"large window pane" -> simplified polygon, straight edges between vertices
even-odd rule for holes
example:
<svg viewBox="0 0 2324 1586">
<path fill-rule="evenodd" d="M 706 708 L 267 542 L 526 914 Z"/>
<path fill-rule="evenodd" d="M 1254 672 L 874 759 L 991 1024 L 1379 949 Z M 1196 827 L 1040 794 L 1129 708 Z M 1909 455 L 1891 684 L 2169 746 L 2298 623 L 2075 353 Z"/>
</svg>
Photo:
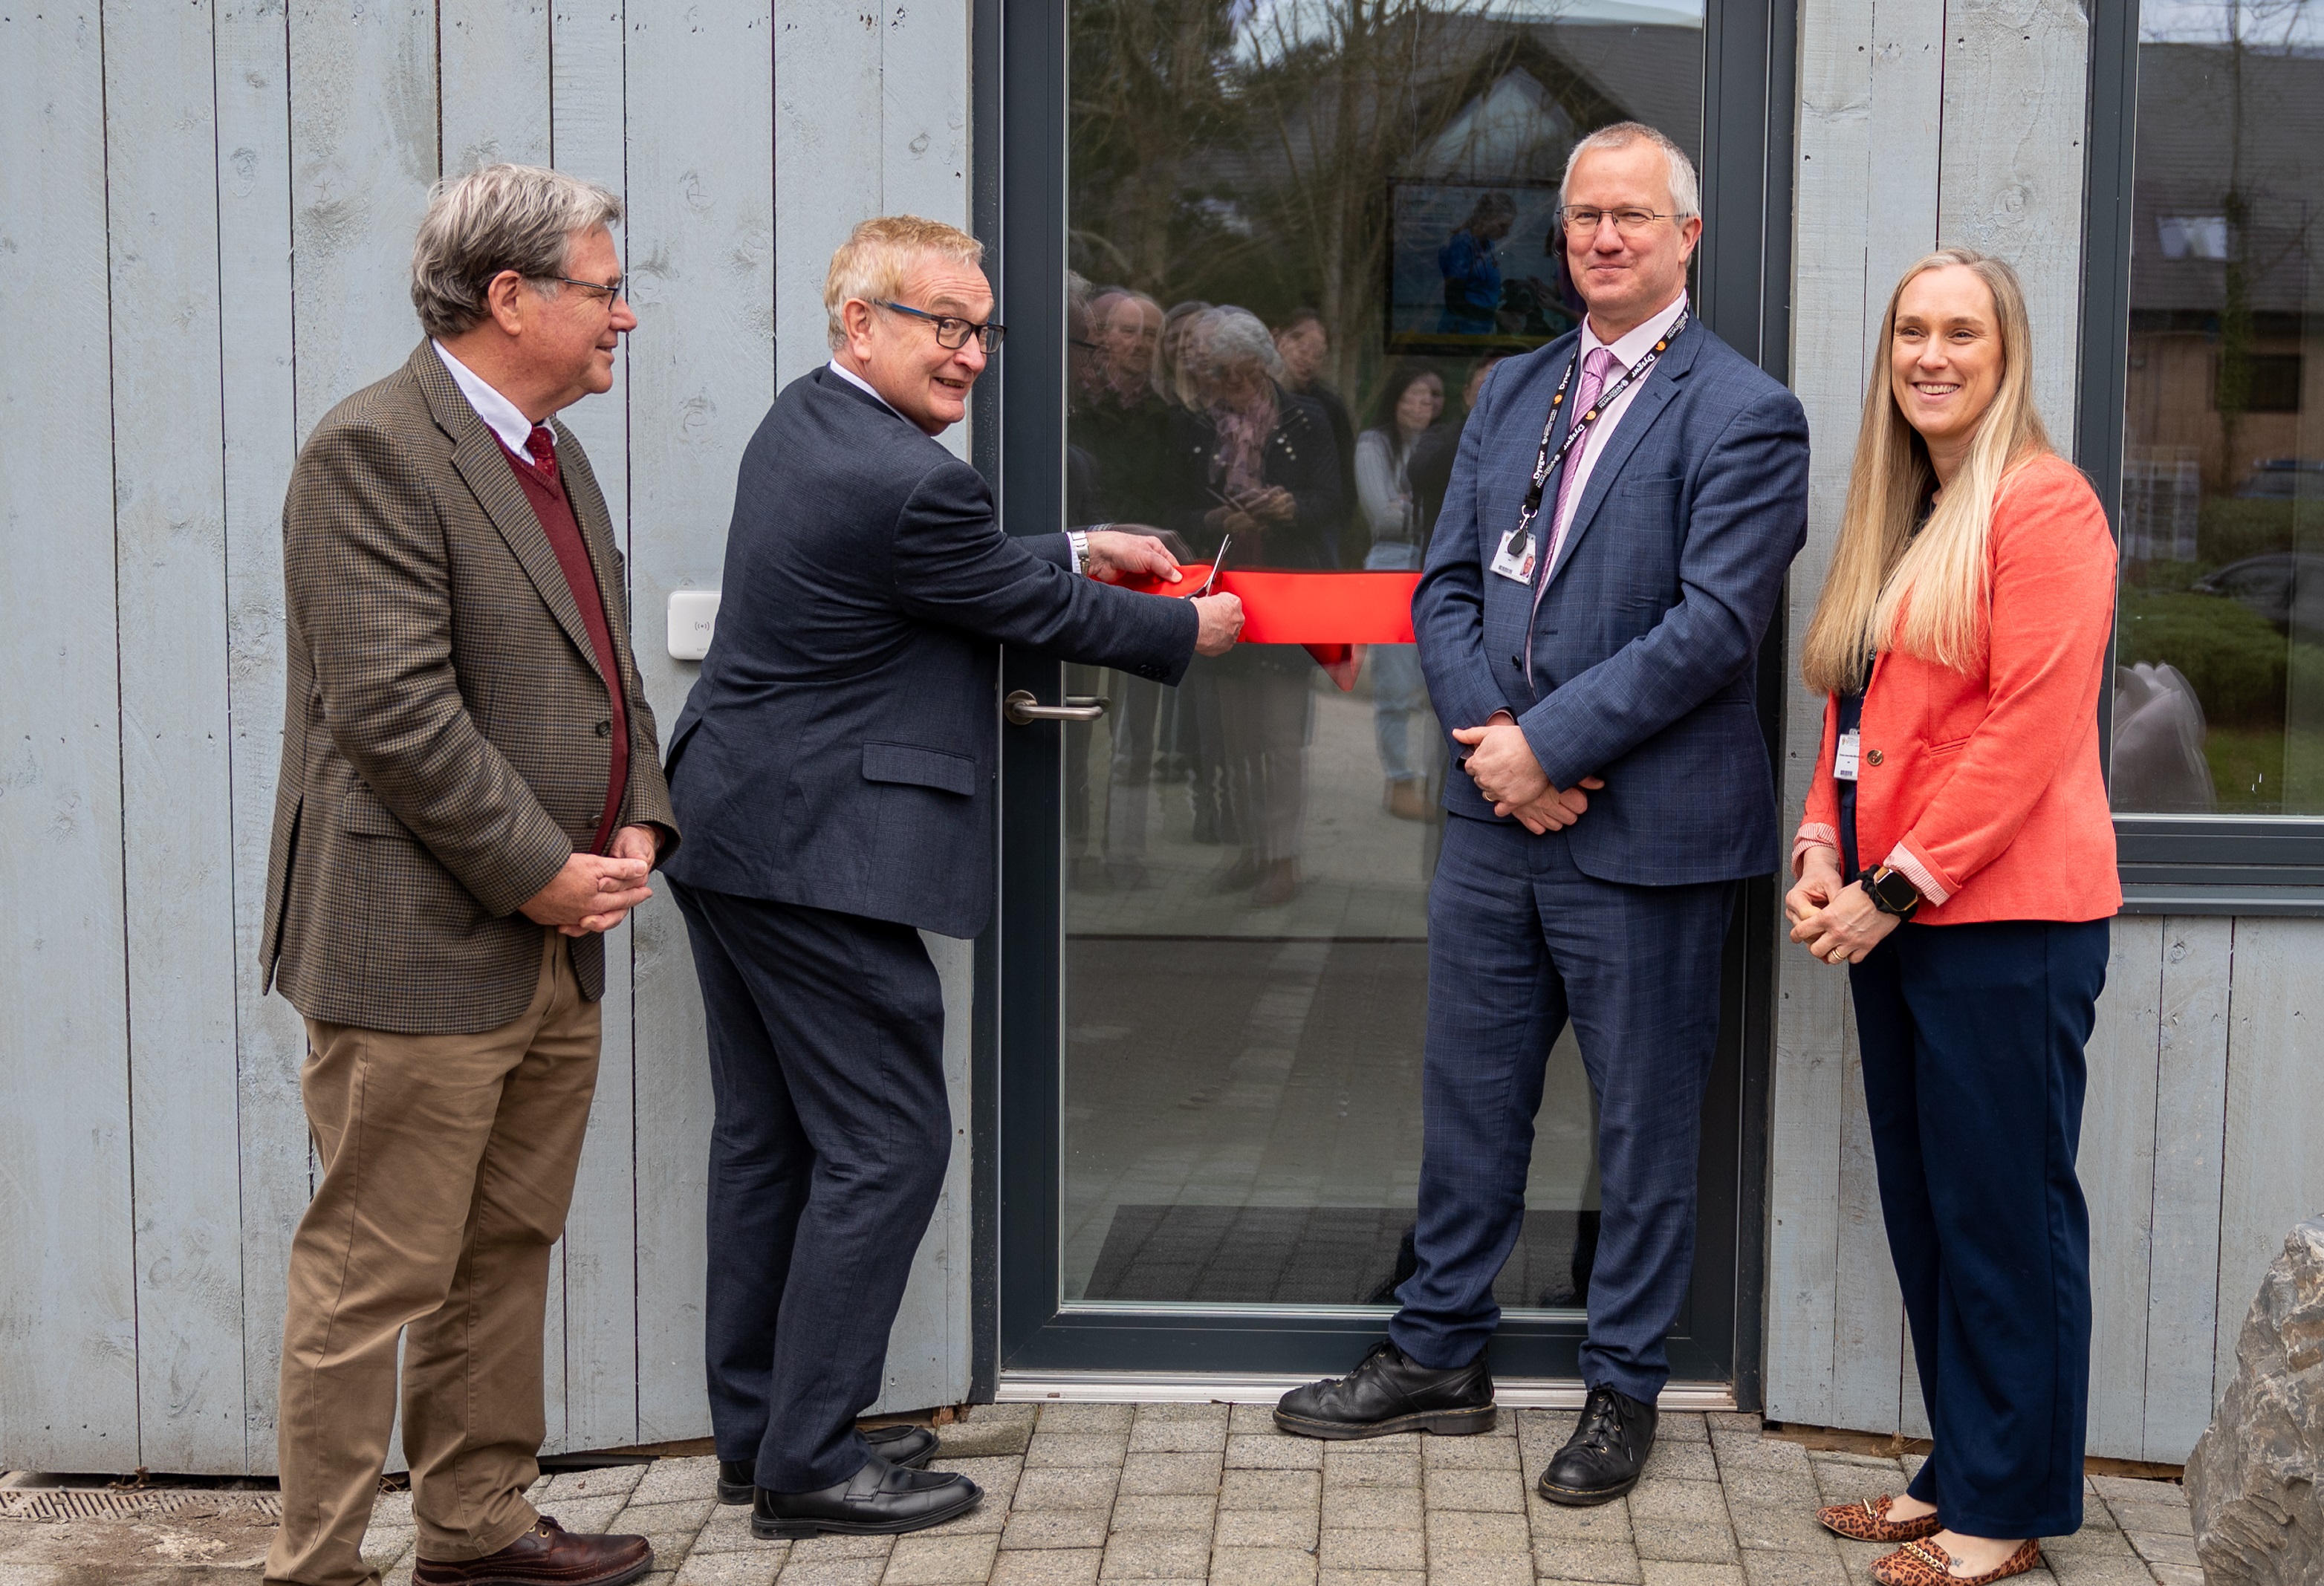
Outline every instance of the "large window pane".
<svg viewBox="0 0 2324 1586">
<path fill-rule="evenodd" d="M 1557 183 L 1575 140 L 1612 120 L 1644 119 L 1699 149 L 1703 46 L 1700 0 L 1559 0 L 1525 5 L 1363 0 L 1073 0 L 1070 60 L 1067 520 L 1154 524 L 1205 560 L 1231 531 L 1231 565 L 1405 570 L 1419 567 L 1473 380 L 1489 358 L 1537 346 L 1577 322 L 1553 227 Z M 1299 648 L 1245 646 L 1168 688 L 1091 671 L 1068 678 L 1073 691 L 1109 696 L 1110 715 L 1065 736 L 1065 988 L 1061 1299 L 1070 1304 L 1382 1305 L 1407 1263 L 1420 1158 L 1428 885 L 1441 836 L 1447 757 L 1409 646 L 1372 648 L 1329 669 Z M 1571 1310 L 1586 1303 L 1598 1205 L 1591 1090 L 1569 1035 L 1549 1056 L 1523 1234 L 1499 1286 L 1504 1305 Z M 1250 503 L 1277 487 L 1295 499 L 1271 514 Z"/>
<path fill-rule="evenodd" d="M 2324 816 L 2324 11 L 2312 0 L 2257 0 L 2245 5 L 2149 0 L 2142 14 L 2128 373 L 2121 526 L 2123 559 L 2113 768 L 2114 805 L 2124 812 Z"/>
</svg>

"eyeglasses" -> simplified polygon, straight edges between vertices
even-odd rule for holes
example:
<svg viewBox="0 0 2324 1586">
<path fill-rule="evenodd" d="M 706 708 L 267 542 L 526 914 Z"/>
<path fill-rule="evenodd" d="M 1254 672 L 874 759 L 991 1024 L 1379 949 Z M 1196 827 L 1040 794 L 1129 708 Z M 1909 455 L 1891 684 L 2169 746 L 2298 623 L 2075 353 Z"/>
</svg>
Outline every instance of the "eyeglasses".
<svg viewBox="0 0 2324 1586">
<path fill-rule="evenodd" d="M 1619 234 L 1627 237 L 1634 237 L 1645 233 L 1655 222 L 1675 217 L 1641 208 L 1624 208 L 1609 210 L 1576 207 L 1561 208 L 1560 217 L 1567 235 L 1577 239 L 1594 235 L 1602 221 L 1611 217 Z"/>
<path fill-rule="evenodd" d="M 891 301 L 880 300 L 877 306 L 930 322 L 933 326 L 938 345 L 947 350 L 958 350 L 964 346 L 973 334 L 978 338 L 982 350 L 989 355 L 999 348 L 1005 334 L 1005 327 L 996 322 L 975 323 L 961 317 L 938 315 Z"/>
<path fill-rule="evenodd" d="M 556 276 L 543 278 L 558 283 L 574 285 L 599 297 L 608 306 L 622 298 L 626 277 L 619 275 L 610 283 Z"/>
</svg>

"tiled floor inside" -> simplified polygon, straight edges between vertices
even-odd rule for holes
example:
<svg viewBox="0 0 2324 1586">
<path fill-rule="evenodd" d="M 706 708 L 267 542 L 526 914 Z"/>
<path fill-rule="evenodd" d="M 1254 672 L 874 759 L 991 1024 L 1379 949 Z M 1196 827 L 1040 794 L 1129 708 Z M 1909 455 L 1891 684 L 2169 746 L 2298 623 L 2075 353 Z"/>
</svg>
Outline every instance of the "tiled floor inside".
<svg viewBox="0 0 2324 1586">
<path fill-rule="evenodd" d="M 986 1490 L 981 1508 L 950 1525 L 903 1538 L 760 1543 L 750 1537 L 747 1509 L 716 1506 L 711 1459 L 678 1458 L 544 1477 L 534 1500 L 569 1529 L 644 1533 L 656 1549 L 655 1586 L 1090 1586 L 1105 1581 L 1211 1581 L 1224 1586 L 1526 1586 L 1583 1582 L 1653 1586 L 1836 1586 L 1864 1581 L 1881 1547 L 1835 1541 L 1812 1522 L 1815 1507 L 1896 1489 L 1907 1473 L 1897 1460 L 1817 1451 L 1763 1433 L 1757 1415 L 1667 1414 L 1646 1478 L 1627 1499 L 1588 1511 L 1551 1507 L 1532 1493 L 1533 1480 L 1572 1427 L 1572 1412 L 1504 1411 L 1493 1434 L 1469 1437 L 1408 1436 L 1328 1444 L 1277 1434 L 1264 1406 L 1054 1403 L 981 1407 L 945 1428 L 937 1466 L 966 1472 Z M 2023 1579 L 2073 1586 L 2200 1586 L 2182 1488 L 2170 1482 L 2093 1478 L 2080 1533 L 2045 1542 L 2048 1569 Z M 60 1560 L 53 1527 L 0 1520 L 0 1586 L 75 1586 L 95 1578 Z M 414 1557 L 408 1494 L 382 1497 L 366 1551 L 392 1586 L 409 1581 Z M 215 1553 L 179 1562 L 205 1581 L 258 1578 L 247 1554 L 231 1562 Z M 157 1585 L 175 1573 L 158 1557 L 134 1578 Z M 43 1528 L 51 1545 L 27 1552 L 31 1533 Z"/>
</svg>

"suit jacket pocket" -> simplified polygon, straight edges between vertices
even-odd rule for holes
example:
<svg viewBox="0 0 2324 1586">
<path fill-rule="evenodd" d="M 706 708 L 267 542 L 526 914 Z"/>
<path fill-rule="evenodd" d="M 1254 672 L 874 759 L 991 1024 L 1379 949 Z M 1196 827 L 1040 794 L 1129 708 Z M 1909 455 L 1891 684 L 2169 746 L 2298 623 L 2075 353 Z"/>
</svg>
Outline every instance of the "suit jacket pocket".
<svg viewBox="0 0 2324 1586">
<path fill-rule="evenodd" d="M 862 775 L 868 781 L 911 784 L 936 788 L 965 797 L 974 792 L 977 768 L 972 757 L 917 745 L 874 742 L 865 743 L 862 754 Z"/>
<path fill-rule="evenodd" d="M 411 838 L 412 834 L 366 785 L 359 783 L 344 797 L 340 810 L 340 825 L 343 830 L 354 834 Z"/>
</svg>

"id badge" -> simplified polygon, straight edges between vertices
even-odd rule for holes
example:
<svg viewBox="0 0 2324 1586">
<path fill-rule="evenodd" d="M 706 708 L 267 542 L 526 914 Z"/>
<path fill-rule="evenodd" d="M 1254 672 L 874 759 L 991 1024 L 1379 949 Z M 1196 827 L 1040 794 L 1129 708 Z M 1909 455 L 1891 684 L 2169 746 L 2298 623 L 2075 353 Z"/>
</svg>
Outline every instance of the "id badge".
<svg viewBox="0 0 2324 1586">
<path fill-rule="evenodd" d="M 1836 742 L 1833 771 L 1836 779 L 1854 781 L 1858 779 L 1858 763 L 1860 746 L 1860 729 L 1851 729 L 1839 734 Z"/>
<path fill-rule="evenodd" d="M 1539 537 L 1523 527 L 1508 530 L 1502 538 L 1499 549 L 1490 565 L 1490 570 L 1495 574 L 1528 586 L 1533 578 L 1540 540 Z M 1522 553 L 1512 554 L 1509 544 L 1521 532 L 1526 532 L 1526 542 Z"/>
</svg>

